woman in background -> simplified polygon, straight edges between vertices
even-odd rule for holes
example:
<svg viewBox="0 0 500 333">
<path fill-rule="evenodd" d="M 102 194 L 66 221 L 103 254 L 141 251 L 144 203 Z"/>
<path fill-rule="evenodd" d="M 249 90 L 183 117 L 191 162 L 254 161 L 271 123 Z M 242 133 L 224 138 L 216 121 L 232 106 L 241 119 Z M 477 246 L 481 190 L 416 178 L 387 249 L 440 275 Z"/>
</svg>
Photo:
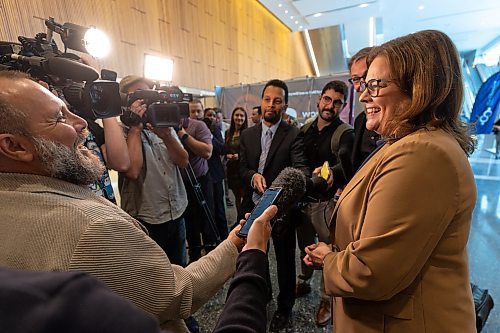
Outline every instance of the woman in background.
<svg viewBox="0 0 500 333">
<path fill-rule="evenodd" d="M 247 113 L 243 107 L 236 107 L 233 111 L 231 117 L 230 129 L 226 131 L 225 138 L 227 166 L 227 174 L 228 186 L 234 194 L 238 220 L 243 217 L 241 211 L 241 204 L 244 193 L 244 186 L 242 180 L 242 178 L 239 173 L 239 140 L 241 131 L 242 131 L 248 127 Z"/>
</svg>

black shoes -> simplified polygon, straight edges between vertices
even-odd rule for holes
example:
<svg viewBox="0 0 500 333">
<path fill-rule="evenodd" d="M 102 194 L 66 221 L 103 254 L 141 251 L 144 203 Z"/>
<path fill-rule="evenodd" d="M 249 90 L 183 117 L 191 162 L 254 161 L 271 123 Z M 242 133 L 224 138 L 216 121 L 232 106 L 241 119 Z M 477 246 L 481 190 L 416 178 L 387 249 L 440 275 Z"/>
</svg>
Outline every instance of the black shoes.
<svg viewBox="0 0 500 333">
<path fill-rule="evenodd" d="M 270 324 L 270 330 L 271 332 L 275 332 L 280 330 L 290 325 L 291 313 L 292 312 L 282 312 L 277 310 L 274 314 Z"/>
</svg>

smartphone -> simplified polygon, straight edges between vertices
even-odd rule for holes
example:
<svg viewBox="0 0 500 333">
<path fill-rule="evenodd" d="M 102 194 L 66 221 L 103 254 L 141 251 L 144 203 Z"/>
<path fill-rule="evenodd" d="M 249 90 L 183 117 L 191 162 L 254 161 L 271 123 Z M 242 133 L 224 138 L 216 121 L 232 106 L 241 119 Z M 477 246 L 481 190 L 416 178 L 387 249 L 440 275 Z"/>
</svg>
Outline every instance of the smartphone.
<svg viewBox="0 0 500 333">
<path fill-rule="evenodd" d="M 320 175 L 323 179 L 328 180 L 328 179 L 330 172 L 329 165 L 328 161 L 325 161 L 320 171 Z"/>
<path fill-rule="evenodd" d="M 246 238 L 251 226 L 256 218 L 260 216 L 268 207 L 276 202 L 282 192 L 282 187 L 270 187 L 265 191 L 260 200 L 252 211 L 249 217 L 243 226 L 238 233 L 238 237 Z"/>
</svg>

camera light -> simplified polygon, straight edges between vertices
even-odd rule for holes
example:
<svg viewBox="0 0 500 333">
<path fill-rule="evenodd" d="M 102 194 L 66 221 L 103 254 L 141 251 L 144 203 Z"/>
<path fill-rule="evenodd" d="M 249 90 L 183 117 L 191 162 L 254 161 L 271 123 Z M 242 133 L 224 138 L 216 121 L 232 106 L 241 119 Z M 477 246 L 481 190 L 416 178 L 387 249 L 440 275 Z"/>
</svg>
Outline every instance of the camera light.
<svg viewBox="0 0 500 333">
<path fill-rule="evenodd" d="M 165 58 L 146 54 L 144 61 L 144 77 L 153 80 L 164 82 L 171 82 L 173 75 L 173 60 L 169 58 Z"/>
<path fill-rule="evenodd" d="M 101 58 L 107 56 L 110 51 L 110 42 L 106 34 L 100 30 L 95 28 L 96 27 L 91 27 L 85 32 L 84 39 L 85 48 L 90 55 L 97 58 Z"/>
</svg>

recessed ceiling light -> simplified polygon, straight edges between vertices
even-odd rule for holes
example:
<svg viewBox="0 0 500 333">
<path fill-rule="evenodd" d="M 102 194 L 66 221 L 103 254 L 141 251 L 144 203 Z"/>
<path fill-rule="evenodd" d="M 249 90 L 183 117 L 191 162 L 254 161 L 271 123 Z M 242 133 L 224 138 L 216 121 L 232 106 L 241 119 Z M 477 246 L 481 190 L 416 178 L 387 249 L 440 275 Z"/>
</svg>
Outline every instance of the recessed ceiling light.
<svg viewBox="0 0 500 333">
<path fill-rule="evenodd" d="M 298 24 L 298 21 L 296 19 L 295 24 Z"/>
<path fill-rule="evenodd" d="M 282 4 L 280 3 L 279 2 L 278 7 L 282 7 Z"/>
<path fill-rule="evenodd" d="M 288 14 L 288 10 L 285 10 L 285 14 Z"/>
<path fill-rule="evenodd" d="M 302 29 L 303 28 L 302 24 L 300 27 L 299 25 L 299 29 Z"/>
<path fill-rule="evenodd" d="M 368 3 L 365 3 L 361 4 L 357 7 L 364 8 L 365 8 L 369 6 L 369 4 Z"/>
<path fill-rule="evenodd" d="M 290 16 L 290 20 L 291 18 L 293 21 L 294 16 Z"/>
<path fill-rule="evenodd" d="M 317 13 L 312 16 L 314 17 L 319 17 L 323 15 L 322 13 Z"/>
<path fill-rule="evenodd" d="M 418 5 L 418 10 L 424 10 L 425 8 L 425 6 L 424 5 L 420 5 L 419 7 Z"/>
</svg>

